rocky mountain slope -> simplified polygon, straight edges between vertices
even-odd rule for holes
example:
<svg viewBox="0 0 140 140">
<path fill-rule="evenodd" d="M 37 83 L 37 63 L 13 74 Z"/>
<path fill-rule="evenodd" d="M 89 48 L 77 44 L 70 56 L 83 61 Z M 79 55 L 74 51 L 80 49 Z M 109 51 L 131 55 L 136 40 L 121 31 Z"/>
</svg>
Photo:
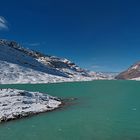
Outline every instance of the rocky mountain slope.
<svg viewBox="0 0 140 140">
<path fill-rule="evenodd" d="M 23 48 L 19 44 L 14 41 L 10 41 L 2 39 L 0 41 L 0 82 L 1 84 L 20 83 L 46 83 L 51 82 L 74 81 L 88 80 L 97 79 L 104 79 L 104 75 L 97 74 L 91 75 L 90 72 L 81 68 L 74 63 L 64 58 L 61 58 L 54 56 L 45 55 L 39 52 Z"/>
<path fill-rule="evenodd" d="M 115 79 L 119 79 L 130 80 L 128 79 L 133 80 L 140 80 L 140 62 L 138 62 L 136 63 L 129 68 L 125 71 L 116 76 Z"/>
</svg>

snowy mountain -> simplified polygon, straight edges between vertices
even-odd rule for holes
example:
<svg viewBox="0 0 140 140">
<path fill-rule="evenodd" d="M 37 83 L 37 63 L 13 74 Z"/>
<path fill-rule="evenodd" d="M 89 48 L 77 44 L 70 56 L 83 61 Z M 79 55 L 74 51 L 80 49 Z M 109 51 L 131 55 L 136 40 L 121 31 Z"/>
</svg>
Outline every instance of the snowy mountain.
<svg viewBox="0 0 140 140">
<path fill-rule="evenodd" d="M 131 80 L 140 80 L 140 62 L 138 62 L 136 63 L 129 68 L 125 71 L 121 73 L 114 78 L 118 79 Z"/>
<path fill-rule="evenodd" d="M 45 55 L 39 52 L 23 48 L 19 44 L 14 41 L 10 41 L 2 39 L 0 41 L 0 82 L 1 84 L 20 83 L 46 83 L 50 82 L 50 83 L 54 82 L 71 81 L 89 80 L 103 78 L 95 74 L 94 76 L 90 74 L 90 72 L 79 67 L 75 64 L 72 62 L 64 58 L 61 58 L 54 56 Z"/>
</svg>

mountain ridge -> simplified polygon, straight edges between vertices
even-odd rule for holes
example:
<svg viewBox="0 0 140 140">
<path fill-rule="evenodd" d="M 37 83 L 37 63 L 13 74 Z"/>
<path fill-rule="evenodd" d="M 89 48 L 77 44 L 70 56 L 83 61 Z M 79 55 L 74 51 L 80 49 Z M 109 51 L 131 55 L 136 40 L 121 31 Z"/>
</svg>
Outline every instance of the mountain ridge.
<svg viewBox="0 0 140 140">
<path fill-rule="evenodd" d="M 82 68 L 81 68 L 77 65 L 69 60 L 65 58 L 61 58 L 56 56 L 47 55 L 33 50 L 27 49 L 23 47 L 18 43 L 14 41 L 10 41 L 5 39 L 0 39 L 0 82 L 1 84 L 22 83 L 51 83 L 58 82 L 79 81 L 88 81 L 98 79 L 109 79 L 113 78 L 110 76 L 104 75 L 103 73 L 91 72 Z"/>
<path fill-rule="evenodd" d="M 139 79 L 140 81 L 140 61 L 137 62 L 132 65 L 126 70 L 122 72 L 115 77 L 115 79 L 122 80 L 120 79 L 125 80 L 138 80 Z"/>
<path fill-rule="evenodd" d="M 65 58 L 61 58 L 54 56 L 46 55 L 42 53 L 32 50 L 24 48 L 18 43 L 14 41 L 10 41 L 5 39 L 0 39 L 0 83 L 42 83 L 55 82 L 70 81 L 74 81 L 81 80 L 90 79 L 91 76 L 89 75 L 88 71 L 81 68 L 74 63 Z"/>
</svg>

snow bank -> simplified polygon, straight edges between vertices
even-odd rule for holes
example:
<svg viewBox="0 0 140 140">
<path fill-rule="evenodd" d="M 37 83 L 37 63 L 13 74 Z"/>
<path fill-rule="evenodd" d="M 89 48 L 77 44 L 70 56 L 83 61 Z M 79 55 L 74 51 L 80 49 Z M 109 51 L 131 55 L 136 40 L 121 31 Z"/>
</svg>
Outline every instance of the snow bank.
<svg viewBox="0 0 140 140">
<path fill-rule="evenodd" d="M 49 111 L 59 107 L 62 103 L 58 98 L 50 96 L 50 95 L 45 94 L 37 92 L 31 92 L 22 90 L 12 89 L 0 89 L 0 122 L 5 121 L 7 121 L 11 120 L 28 116 L 35 114 L 37 114 L 43 112 Z"/>
</svg>

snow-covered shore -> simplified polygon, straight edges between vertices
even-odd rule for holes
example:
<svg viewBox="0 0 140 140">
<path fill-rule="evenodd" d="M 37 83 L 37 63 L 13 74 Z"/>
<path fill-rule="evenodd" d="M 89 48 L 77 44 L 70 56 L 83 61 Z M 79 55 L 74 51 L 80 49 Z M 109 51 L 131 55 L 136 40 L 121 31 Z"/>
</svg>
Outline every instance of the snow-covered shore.
<svg viewBox="0 0 140 140">
<path fill-rule="evenodd" d="M 50 111 L 57 108 L 62 104 L 61 100 L 55 97 L 50 96 L 50 95 L 37 92 L 31 92 L 23 90 L 11 89 L 0 89 L 0 122 L 7 121 L 24 117 L 43 112 Z"/>
</svg>

